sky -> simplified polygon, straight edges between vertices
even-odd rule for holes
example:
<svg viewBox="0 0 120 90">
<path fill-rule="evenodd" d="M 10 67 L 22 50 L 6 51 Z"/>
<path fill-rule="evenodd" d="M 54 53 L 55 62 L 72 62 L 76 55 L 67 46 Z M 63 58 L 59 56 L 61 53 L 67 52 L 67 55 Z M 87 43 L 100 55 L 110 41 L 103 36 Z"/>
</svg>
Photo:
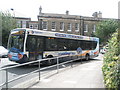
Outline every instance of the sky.
<svg viewBox="0 0 120 90">
<path fill-rule="evenodd" d="M 0 0 L 0 10 L 5 11 L 10 11 L 11 14 L 15 14 L 15 16 L 26 17 L 30 17 L 33 21 L 37 20 L 37 16 L 39 13 L 39 8 L 41 5 L 42 9 L 42 13 L 50 13 L 65 14 L 66 10 L 68 10 L 70 15 L 76 15 L 89 16 L 91 17 L 94 12 L 98 12 L 101 11 L 102 13 L 103 18 L 118 18 L 118 3 L 120 0 Z M 13 10 L 15 11 L 11 11 L 11 8 L 15 9 Z"/>
</svg>

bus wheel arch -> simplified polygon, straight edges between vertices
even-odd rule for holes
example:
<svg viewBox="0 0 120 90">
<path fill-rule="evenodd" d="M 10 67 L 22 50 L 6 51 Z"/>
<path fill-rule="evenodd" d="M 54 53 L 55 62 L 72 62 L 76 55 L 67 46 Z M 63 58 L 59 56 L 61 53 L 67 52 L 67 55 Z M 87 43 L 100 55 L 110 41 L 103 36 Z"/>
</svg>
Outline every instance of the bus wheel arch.
<svg viewBox="0 0 120 90">
<path fill-rule="evenodd" d="M 85 59 L 88 61 L 90 58 L 90 56 L 88 52 L 85 56 Z"/>
<path fill-rule="evenodd" d="M 23 59 L 26 61 L 28 61 L 28 58 L 26 54 L 24 56 L 23 54 Z"/>
<path fill-rule="evenodd" d="M 56 62 L 56 59 L 51 59 L 47 60 L 47 65 L 51 65 L 56 64 L 57 60 Z M 51 55 L 48 55 L 47 58 L 53 58 L 55 56 Z"/>
<path fill-rule="evenodd" d="M 53 58 L 53 55 L 49 55 L 45 58 Z"/>
</svg>

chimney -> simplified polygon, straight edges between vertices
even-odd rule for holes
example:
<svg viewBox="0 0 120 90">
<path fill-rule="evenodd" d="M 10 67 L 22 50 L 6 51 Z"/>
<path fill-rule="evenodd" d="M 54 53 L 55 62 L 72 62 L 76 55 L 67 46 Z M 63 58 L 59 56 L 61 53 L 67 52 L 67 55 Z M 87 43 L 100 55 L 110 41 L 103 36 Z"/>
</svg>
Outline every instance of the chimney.
<svg viewBox="0 0 120 90">
<path fill-rule="evenodd" d="M 95 12 L 91 15 L 96 18 L 98 17 L 98 13 L 96 12 Z"/>
<path fill-rule="evenodd" d="M 92 16 L 96 18 L 102 18 L 102 12 L 100 11 L 98 12 L 94 12 Z"/>
<path fill-rule="evenodd" d="M 102 18 L 102 12 L 100 10 L 98 14 L 99 16 L 97 17 Z"/>
<path fill-rule="evenodd" d="M 42 7 L 40 5 L 39 12 L 39 16 L 42 12 Z"/>
<path fill-rule="evenodd" d="M 69 11 L 67 9 L 66 11 L 66 15 L 69 15 Z"/>
</svg>

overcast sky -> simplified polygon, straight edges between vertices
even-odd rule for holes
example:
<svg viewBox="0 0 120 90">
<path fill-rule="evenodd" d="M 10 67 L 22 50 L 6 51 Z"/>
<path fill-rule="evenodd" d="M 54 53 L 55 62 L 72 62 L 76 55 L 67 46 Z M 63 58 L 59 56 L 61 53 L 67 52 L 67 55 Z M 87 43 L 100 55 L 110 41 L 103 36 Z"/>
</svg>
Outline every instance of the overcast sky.
<svg viewBox="0 0 120 90">
<path fill-rule="evenodd" d="M 11 10 L 9 9 L 13 8 L 16 16 L 27 17 L 33 18 L 31 19 L 33 20 L 37 20 L 37 16 L 39 13 L 39 7 L 42 6 L 42 12 L 45 13 L 52 13 L 65 14 L 66 10 L 68 10 L 70 15 L 77 15 L 88 16 L 92 16 L 93 13 L 97 11 L 97 12 L 101 11 L 103 15 L 104 18 L 118 18 L 118 4 L 119 0 L 0 0 L 0 10 L 5 11 L 3 10 Z M 10 11 L 11 13 L 12 15 L 13 13 L 14 12 Z"/>
</svg>

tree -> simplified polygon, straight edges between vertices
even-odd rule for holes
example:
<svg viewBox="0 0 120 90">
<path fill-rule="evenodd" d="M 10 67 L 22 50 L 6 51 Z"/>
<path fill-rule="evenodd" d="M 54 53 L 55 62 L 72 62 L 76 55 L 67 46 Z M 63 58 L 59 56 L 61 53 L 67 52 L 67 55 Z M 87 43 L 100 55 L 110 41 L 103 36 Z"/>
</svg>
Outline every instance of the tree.
<svg viewBox="0 0 120 90">
<path fill-rule="evenodd" d="M 15 28 L 16 28 L 16 21 L 7 10 L 7 12 L 4 12 L 0 11 L 0 19 L 1 23 L 0 26 L 1 26 L 0 30 L 2 34 L 2 45 L 5 47 L 7 47 L 7 44 L 10 31 L 11 30 Z"/>
<path fill-rule="evenodd" d="M 97 24 L 95 35 L 96 36 L 99 38 L 100 38 L 100 43 L 103 42 L 101 43 L 106 43 L 106 40 L 107 42 L 110 37 L 112 33 L 113 34 L 116 30 L 118 28 L 118 24 L 117 20 L 105 20 L 100 22 Z"/>
</svg>

